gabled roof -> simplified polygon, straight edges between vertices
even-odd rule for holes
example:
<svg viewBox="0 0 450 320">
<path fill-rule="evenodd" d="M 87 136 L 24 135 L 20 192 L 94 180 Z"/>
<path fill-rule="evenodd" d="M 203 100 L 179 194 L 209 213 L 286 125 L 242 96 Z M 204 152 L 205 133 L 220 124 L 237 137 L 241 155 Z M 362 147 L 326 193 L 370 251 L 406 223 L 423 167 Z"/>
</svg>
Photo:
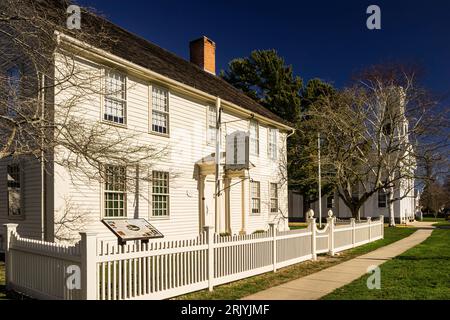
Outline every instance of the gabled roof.
<svg viewBox="0 0 450 320">
<path fill-rule="evenodd" d="M 251 112 L 293 128 L 292 124 L 273 113 L 219 77 L 206 72 L 196 65 L 140 37 L 128 31 L 97 15 L 89 14 L 82 17 L 82 23 L 88 23 L 94 30 L 98 26 L 99 33 L 103 32 L 107 32 L 110 37 L 116 40 L 106 48 L 101 48 L 121 58 L 169 78 L 204 92 L 217 97 L 241 107 Z M 90 44 L 94 46 L 99 44 Z"/>
</svg>

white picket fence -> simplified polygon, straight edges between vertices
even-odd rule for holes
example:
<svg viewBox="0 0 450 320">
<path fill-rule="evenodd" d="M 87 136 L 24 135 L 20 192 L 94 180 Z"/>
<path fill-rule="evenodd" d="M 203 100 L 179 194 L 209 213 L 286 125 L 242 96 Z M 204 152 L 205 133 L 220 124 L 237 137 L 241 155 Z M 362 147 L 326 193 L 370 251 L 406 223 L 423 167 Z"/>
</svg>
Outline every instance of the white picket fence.
<svg viewBox="0 0 450 320">
<path fill-rule="evenodd" d="M 210 227 L 205 228 L 204 232 L 194 239 L 188 240 L 168 241 L 158 240 L 154 242 L 144 243 L 139 241 L 124 245 L 99 240 L 94 233 L 81 233 L 83 239 L 76 245 L 71 247 L 58 244 L 20 238 L 16 231 L 17 225 L 5 224 L 6 244 L 6 274 L 7 288 L 38 299 L 84 299 L 95 300 L 164 299 L 208 288 L 212 291 L 214 286 L 272 271 L 307 260 L 316 259 L 317 254 L 326 253 L 331 254 L 383 238 L 383 217 L 376 221 L 367 220 L 363 223 L 357 223 L 352 219 L 348 225 L 336 225 L 333 217 L 329 219 L 323 230 L 318 230 L 314 219 L 309 219 L 308 229 L 285 231 L 277 231 L 272 224 L 269 231 L 250 235 L 222 236 L 216 235 Z"/>
</svg>

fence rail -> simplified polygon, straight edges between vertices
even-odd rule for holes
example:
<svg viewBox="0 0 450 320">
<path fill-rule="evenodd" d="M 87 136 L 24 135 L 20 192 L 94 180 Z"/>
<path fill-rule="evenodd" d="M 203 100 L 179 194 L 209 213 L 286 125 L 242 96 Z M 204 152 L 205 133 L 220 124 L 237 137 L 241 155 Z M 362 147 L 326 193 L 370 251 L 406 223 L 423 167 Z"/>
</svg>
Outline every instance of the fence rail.
<svg viewBox="0 0 450 320">
<path fill-rule="evenodd" d="M 307 260 L 316 259 L 317 254 L 327 253 L 331 254 L 383 238 L 383 217 L 373 222 L 370 218 L 365 222 L 356 224 L 353 218 L 348 225 L 336 224 L 335 218 L 329 217 L 325 229 L 317 230 L 315 218 L 308 219 L 308 229 L 287 231 L 277 231 L 273 223 L 267 232 L 249 235 L 221 236 L 214 234 L 212 228 L 208 227 L 196 239 L 186 240 L 157 241 L 151 243 L 135 242 L 124 245 L 100 240 L 94 233 L 81 233 L 82 239 L 76 246 L 69 246 L 21 238 L 16 231 L 17 225 L 9 224 L 5 225 L 6 253 L 6 279 L 8 288 L 38 299 L 87 299 L 110 300 L 147 299 L 163 299 L 207 288 L 212 291 L 214 286 L 272 271 Z"/>
</svg>

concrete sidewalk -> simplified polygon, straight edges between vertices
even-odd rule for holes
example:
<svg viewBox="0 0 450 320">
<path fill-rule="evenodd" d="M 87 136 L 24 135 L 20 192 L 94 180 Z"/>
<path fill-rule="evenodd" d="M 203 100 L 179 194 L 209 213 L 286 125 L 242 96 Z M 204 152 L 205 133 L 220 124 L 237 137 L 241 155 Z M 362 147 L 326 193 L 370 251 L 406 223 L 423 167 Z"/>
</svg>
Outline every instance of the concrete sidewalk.
<svg viewBox="0 0 450 320">
<path fill-rule="evenodd" d="M 316 300 L 349 283 L 365 275 L 369 266 L 377 266 L 419 244 L 429 237 L 433 230 L 432 223 L 424 222 L 417 222 L 413 224 L 420 229 L 408 237 L 386 246 L 373 251 L 369 253 L 318 272 L 257 293 L 243 298 L 243 300 Z"/>
</svg>

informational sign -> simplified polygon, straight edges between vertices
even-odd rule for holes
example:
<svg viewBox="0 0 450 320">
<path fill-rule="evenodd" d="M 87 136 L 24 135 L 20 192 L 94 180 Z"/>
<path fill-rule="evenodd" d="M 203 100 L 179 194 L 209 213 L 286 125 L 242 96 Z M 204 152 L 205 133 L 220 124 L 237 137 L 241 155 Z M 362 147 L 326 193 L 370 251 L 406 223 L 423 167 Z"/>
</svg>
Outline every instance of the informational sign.
<svg viewBox="0 0 450 320">
<path fill-rule="evenodd" d="M 160 232 L 145 219 L 103 219 L 102 222 L 118 237 L 120 242 L 124 242 L 134 240 L 148 240 L 154 238 L 164 238 L 163 234 Z"/>
<path fill-rule="evenodd" d="M 226 136 L 226 163 L 225 168 L 229 170 L 236 170 L 249 169 L 250 162 L 249 159 L 249 132 L 241 131 L 236 131 Z"/>
</svg>

